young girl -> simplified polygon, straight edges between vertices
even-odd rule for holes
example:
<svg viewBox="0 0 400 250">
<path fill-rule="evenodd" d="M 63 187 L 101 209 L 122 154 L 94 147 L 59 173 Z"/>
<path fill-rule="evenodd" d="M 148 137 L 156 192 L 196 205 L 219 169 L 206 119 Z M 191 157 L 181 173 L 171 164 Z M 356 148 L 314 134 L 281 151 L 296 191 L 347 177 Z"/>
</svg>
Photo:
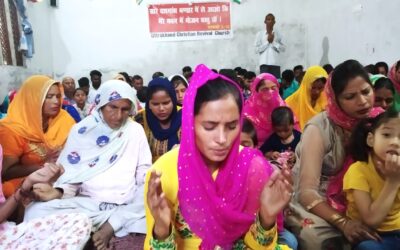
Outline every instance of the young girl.
<svg viewBox="0 0 400 250">
<path fill-rule="evenodd" d="M 78 112 L 80 116 L 81 119 L 84 119 L 89 113 L 89 109 L 90 105 L 87 102 L 87 95 L 83 88 L 77 88 L 74 93 L 74 99 L 76 103 L 76 104 L 73 105 Z"/>
<path fill-rule="evenodd" d="M 188 87 L 188 83 L 185 77 L 181 75 L 173 75 L 168 78 L 169 80 L 173 85 L 174 86 L 176 95 L 177 101 L 178 106 L 182 106 L 184 96 L 186 91 Z"/>
<path fill-rule="evenodd" d="M 353 220 L 359 220 L 369 227 L 376 230 L 378 234 L 374 238 L 377 240 L 367 240 L 359 242 L 354 249 L 358 250 L 381 249 L 399 249 L 400 241 L 400 194 L 399 190 L 400 184 L 400 108 L 395 106 L 390 108 L 386 112 L 372 119 L 362 122 L 355 128 L 351 141 L 352 157 L 356 162 L 351 165 L 344 178 L 343 188 L 345 192 L 347 201 L 347 216 Z M 346 226 L 347 218 L 339 216 L 331 219 L 340 221 Z"/>
<path fill-rule="evenodd" d="M 379 75 L 374 75 L 370 76 L 371 83 L 373 84 L 374 89 L 375 99 L 374 106 L 383 108 L 384 110 L 388 109 L 393 102 L 395 91 L 393 84 L 390 79 L 386 77 L 383 75 L 377 74 Z"/>
<path fill-rule="evenodd" d="M 274 109 L 271 115 L 272 127 L 274 132 L 264 143 L 260 148 L 260 149 L 267 159 L 271 161 L 278 161 L 277 164 L 288 164 L 289 167 L 293 166 L 295 162 L 295 156 L 294 151 L 301 138 L 301 133 L 294 128 L 294 117 L 293 113 L 289 107 L 282 106 Z"/>
</svg>

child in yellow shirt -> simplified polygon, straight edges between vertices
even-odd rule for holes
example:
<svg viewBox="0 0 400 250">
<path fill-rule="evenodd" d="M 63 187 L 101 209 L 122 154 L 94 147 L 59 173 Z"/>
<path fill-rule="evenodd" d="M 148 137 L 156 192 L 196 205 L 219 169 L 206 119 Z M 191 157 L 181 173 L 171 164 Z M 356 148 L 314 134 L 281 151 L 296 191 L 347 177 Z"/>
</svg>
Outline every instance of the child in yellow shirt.
<svg viewBox="0 0 400 250">
<path fill-rule="evenodd" d="M 360 235 L 358 244 L 354 246 L 354 250 L 385 249 L 400 249 L 400 194 L 399 190 L 400 184 L 400 115 L 397 107 L 398 103 L 387 111 L 376 117 L 360 123 L 353 132 L 351 146 L 353 159 L 357 161 L 351 165 L 344 178 L 343 187 L 346 195 L 347 203 L 347 216 L 354 220 L 359 220 L 366 225 L 377 231 L 376 240 L 364 240 L 366 235 Z"/>
</svg>

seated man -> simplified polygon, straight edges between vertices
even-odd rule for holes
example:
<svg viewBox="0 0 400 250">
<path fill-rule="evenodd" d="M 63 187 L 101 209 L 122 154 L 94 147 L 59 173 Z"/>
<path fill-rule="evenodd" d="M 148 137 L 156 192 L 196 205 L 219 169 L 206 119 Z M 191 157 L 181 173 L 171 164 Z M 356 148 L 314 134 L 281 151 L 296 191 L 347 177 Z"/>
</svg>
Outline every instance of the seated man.
<svg viewBox="0 0 400 250">
<path fill-rule="evenodd" d="M 101 86 L 95 100 L 96 110 L 83 121 L 72 128 L 66 144 L 57 161 L 65 167 L 65 172 L 54 185 L 38 184 L 34 186 L 34 191 L 41 201 L 49 201 L 35 203 L 28 207 L 25 214 L 25 222 L 44 214 L 72 212 L 82 212 L 86 214 L 92 219 L 94 235 L 92 239 L 97 249 L 105 249 L 113 235 L 120 237 L 126 236 L 131 233 L 146 233 L 143 188 L 145 175 L 151 164 L 151 154 L 143 128 L 139 124 L 128 118 L 135 102 L 135 93 L 129 85 L 119 80 L 111 80 Z"/>
</svg>

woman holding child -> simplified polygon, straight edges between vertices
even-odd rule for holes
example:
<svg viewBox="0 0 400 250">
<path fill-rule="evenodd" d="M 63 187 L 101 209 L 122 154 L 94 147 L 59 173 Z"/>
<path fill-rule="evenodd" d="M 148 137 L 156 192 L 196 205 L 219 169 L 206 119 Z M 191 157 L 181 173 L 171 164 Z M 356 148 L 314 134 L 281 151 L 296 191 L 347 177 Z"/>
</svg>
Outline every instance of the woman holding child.
<svg viewBox="0 0 400 250">
<path fill-rule="evenodd" d="M 281 106 L 286 106 L 285 102 L 282 99 L 279 94 L 279 82 L 272 74 L 264 73 L 257 76 L 250 86 L 252 94 L 246 102 L 244 106 L 244 116 L 252 122 L 256 129 L 258 141 L 258 145 L 255 146 L 261 146 L 268 138 L 273 132 L 271 118 L 271 114 L 274 109 Z"/>
</svg>

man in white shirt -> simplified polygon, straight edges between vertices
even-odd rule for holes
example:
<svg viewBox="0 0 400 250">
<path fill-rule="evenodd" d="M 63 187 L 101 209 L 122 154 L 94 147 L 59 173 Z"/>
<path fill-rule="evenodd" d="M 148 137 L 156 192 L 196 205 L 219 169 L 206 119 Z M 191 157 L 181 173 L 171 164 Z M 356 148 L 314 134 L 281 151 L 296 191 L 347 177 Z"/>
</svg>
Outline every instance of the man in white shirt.
<svg viewBox="0 0 400 250">
<path fill-rule="evenodd" d="M 90 87 L 88 98 L 88 102 L 89 104 L 93 104 L 98 93 L 97 91 L 101 85 L 102 78 L 101 80 L 102 74 L 97 70 L 93 70 L 90 72 L 90 76 L 92 84 Z"/>
<path fill-rule="evenodd" d="M 280 76 L 280 69 L 279 54 L 285 50 L 285 46 L 282 42 L 282 38 L 279 32 L 274 28 L 275 22 L 275 18 L 273 14 L 269 13 L 265 18 L 264 22 L 266 26 L 266 30 L 261 31 L 257 33 L 255 44 L 256 53 L 260 55 L 259 59 L 260 73 L 268 72 L 274 75 L 279 78 Z"/>
</svg>

